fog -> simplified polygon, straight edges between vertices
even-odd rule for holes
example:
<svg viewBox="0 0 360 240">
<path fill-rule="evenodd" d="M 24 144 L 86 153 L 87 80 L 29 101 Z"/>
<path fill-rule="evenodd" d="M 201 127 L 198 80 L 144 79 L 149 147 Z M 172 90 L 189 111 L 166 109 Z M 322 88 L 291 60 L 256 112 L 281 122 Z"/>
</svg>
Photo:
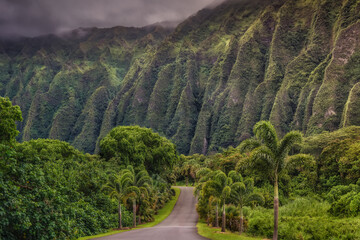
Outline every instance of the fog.
<svg viewBox="0 0 360 240">
<path fill-rule="evenodd" d="M 140 27 L 158 22 L 169 21 L 175 21 L 179 22 L 189 16 L 207 6 L 213 6 L 215 0 L 0 0 L 0 36 L 4 37 L 21 36 L 27 36 L 31 37 L 51 33 L 60 33 L 83 27 L 100 27 L 129 26 Z"/>
</svg>

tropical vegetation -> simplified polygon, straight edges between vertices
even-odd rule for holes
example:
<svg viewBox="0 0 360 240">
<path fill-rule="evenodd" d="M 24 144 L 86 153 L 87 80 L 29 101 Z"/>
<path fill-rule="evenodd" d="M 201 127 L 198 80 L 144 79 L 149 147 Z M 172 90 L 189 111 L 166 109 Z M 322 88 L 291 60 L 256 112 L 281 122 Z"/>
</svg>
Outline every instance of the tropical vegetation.
<svg viewBox="0 0 360 240">
<path fill-rule="evenodd" d="M 224 232 L 224 227 L 229 231 L 246 235 L 237 239 L 246 239 L 251 236 L 258 237 L 266 237 L 274 239 L 356 239 L 360 238 L 359 191 L 360 182 L 355 174 L 358 164 L 360 127 L 348 127 L 331 133 L 327 132 L 304 138 L 300 132 L 288 132 L 281 139 L 272 124 L 266 121 L 261 121 L 254 126 L 254 137 L 244 141 L 236 148 L 230 147 L 214 155 L 203 156 L 196 154 L 192 156 L 180 157 L 186 160 L 178 163 L 173 170 L 181 172 L 181 168 L 192 169 L 190 165 L 194 165 L 195 177 L 189 177 L 189 185 L 195 185 L 195 193 L 199 198 L 197 206 L 197 210 L 202 220 L 199 232 L 210 239 L 221 239 L 221 235 L 216 234 L 216 230 L 212 230 L 207 226 L 211 225 L 220 232 Z M 187 175 L 177 175 L 177 181 L 184 181 Z M 236 239 L 235 235 L 224 235 L 224 238 Z M 218 208 L 222 205 L 223 214 L 220 214 Z"/>
<path fill-rule="evenodd" d="M 166 170 L 161 172 L 153 169 L 147 169 L 144 164 L 137 164 L 124 166 L 115 159 L 104 159 L 98 155 L 85 154 L 77 150 L 68 143 L 59 140 L 39 139 L 21 143 L 17 143 L 15 139 L 16 133 L 15 121 L 21 120 L 21 112 L 18 106 L 13 106 L 8 98 L 0 98 L 0 121 L 3 140 L 0 144 L 0 239 L 75 239 L 79 237 L 92 235 L 113 229 L 134 226 L 138 223 L 153 221 L 155 215 L 174 194 L 167 180 Z M 172 156 L 173 152 L 167 154 L 163 152 L 169 150 L 165 142 L 164 147 L 157 152 L 160 160 L 162 155 Z M 171 162 L 176 162 L 178 158 L 174 155 L 174 159 L 167 159 Z M 140 134 L 143 129 L 137 128 Z M 152 173 L 151 177 L 147 171 Z"/>
</svg>

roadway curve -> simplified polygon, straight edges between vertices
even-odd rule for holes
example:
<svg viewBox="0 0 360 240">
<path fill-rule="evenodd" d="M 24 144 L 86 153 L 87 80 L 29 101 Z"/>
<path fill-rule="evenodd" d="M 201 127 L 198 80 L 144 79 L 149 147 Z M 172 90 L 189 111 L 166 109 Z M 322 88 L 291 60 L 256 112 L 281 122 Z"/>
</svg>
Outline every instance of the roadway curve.
<svg viewBox="0 0 360 240">
<path fill-rule="evenodd" d="M 118 240 L 116 239 L 125 240 L 203 240 L 207 239 L 197 234 L 197 230 L 196 226 L 198 219 L 198 215 L 195 208 L 196 203 L 196 199 L 193 195 L 193 188 L 189 187 L 179 187 L 181 190 L 181 192 L 177 202 L 171 214 L 162 222 L 154 227 L 148 228 L 139 229 L 135 230 L 112 235 L 95 239 L 108 240 Z"/>
</svg>

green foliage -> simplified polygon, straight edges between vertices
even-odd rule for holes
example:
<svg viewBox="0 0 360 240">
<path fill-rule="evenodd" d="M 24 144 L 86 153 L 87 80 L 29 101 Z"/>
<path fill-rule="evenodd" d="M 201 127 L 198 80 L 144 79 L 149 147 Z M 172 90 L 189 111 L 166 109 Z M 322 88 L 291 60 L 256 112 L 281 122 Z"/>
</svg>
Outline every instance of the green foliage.
<svg viewBox="0 0 360 240">
<path fill-rule="evenodd" d="M 324 133 L 306 138 L 301 151 L 307 153 L 313 153 L 316 157 L 317 178 L 312 177 L 315 181 L 316 186 L 318 190 L 327 191 L 331 189 L 334 186 L 342 184 L 356 183 L 359 177 L 358 172 L 359 134 L 359 127 L 354 126 L 350 127 L 347 127 L 331 133 Z"/>
<path fill-rule="evenodd" d="M 100 143 L 100 156 L 104 157 L 107 160 L 113 159 L 115 161 L 119 164 L 124 166 L 132 164 L 136 167 L 144 165 L 150 174 L 157 173 L 165 173 L 172 169 L 173 166 L 177 160 L 177 153 L 174 145 L 170 141 L 156 133 L 152 132 L 152 129 L 141 128 L 138 126 L 133 126 L 127 127 L 121 126 L 113 129 Z"/>
<path fill-rule="evenodd" d="M 331 208 L 329 210 L 330 213 L 335 216 L 347 216 L 349 217 L 354 216 L 358 216 L 360 212 L 360 186 L 358 185 L 351 184 L 347 186 L 339 185 L 334 187 L 327 193 L 326 198 L 331 204 Z"/>
<path fill-rule="evenodd" d="M 107 166 L 95 156 L 85 155 L 76 150 L 67 143 L 54 140 L 33 140 L 17 145 L 13 151 L 2 149 L 6 157 L 1 160 L 2 166 L 0 170 L 1 192 L 1 213 L 2 218 L 0 235 L 6 239 L 18 239 L 24 237 L 31 239 L 55 239 L 75 238 L 84 235 L 89 235 L 100 232 L 115 226 L 117 221 L 116 214 L 117 204 L 101 191 L 102 186 L 107 182 Z M 129 212 L 124 212 L 124 221 L 127 226 L 130 222 L 130 216 Z"/>
<path fill-rule="evenodd" d="M 123 214 L 122 210 L 121 205 L 126 202 L 127 198 L 131 197 L 133 194 L 131 190 L 134 179 L 134 173 L 129 171 L 125 172 L 126 171 L 121 171 L 120 174 L 110 177 L 109 182 L 102 189 L 109 193 L 108 194 L 110 197 L 116 199 L 118 204 L 119 224 L 118 222 L 119 229 L 122 229 L 122 214 Z"/>
<path fill-rule="evenodd" d="M 271 157 L 278 156 L 285 157 L 280 165 L 278 178 L 281 207 L 279 213 L 279 239 L 357 239 L 360 233 L 358 229 L 359 223 L 359 208 L 358 161 L 359 150 L 358 133 L 358 127 L 348 127 L 332 133 L 324 133 L 305 138 L 302 145 L 294 145 L 299 139 L 299 133 L 286 134 L 283 139 L 278 139 L 276 132 L 271 125 L 260 122 L 255 127 L 255 137 L 244 141 L 236 148 L 229 148 L 212 156 L 207 156 L 201 160 L 190 156 L 190 164 L 198 169 L 196 174 L 197 184 L 194 192 L 199 195 L 199 201 L 197 207 L 200 217 L 215 226 L 216 220 L 216 204 L 219 200 L 215 193 L 214 188 L 208 188 L 207 181 L 215 181 L 215 176 L 220 169 L 228 170 L 228 176 L 242 174 L 239 180 L 232 179 L 231 194 L 228 202 L 236 205 L 226 205 L 226 227 L 232 231 L 238 231 L 239 221 L 242 212 L 244 217 L 243 224 L 245 233 L 256 236 L 271 237 L 273 233 L 273 213 L 271 209 L 273 205 L 273 194 L 274 190 L 269 181 L 275 179 L 268 170 L 277 165 L 272 165 Z M 258 152 L 248 153 L 251 148 Z M 294 155 L 286 156 L 287 152 Z M 259 158 L 253 158 L 257 153 Z M 338 185 L 351 183 L 351 185 Z M 303 153 L 311 153 L 313 156 Z M 244 150 L 245 154 L 239 152 Z M 258 207 L 260 205 L 266 208 Z"/>
<path fill-rule="evenodd" d="M 347 182 L 354 183 L 360 179 L 360 142 L 354 142 L 356 143 L 349 144 L 348 148 L 344 154 L 343 154 L 339 160 L 339 174 L 340 172 L 342 178 Z"/>
<path fill-rule="evenodd" d="M 293 202 L 287 205 L 280 207 L 279 238 L 282 239 L 292 239 L 296 240 L 303 239 L 358 239 L 360 235 L 359 226 L 360 222 L 358 218 L 335 218 L 328 215 L 329 204 L 325 202 L 320 202 L 313 199 L 308 199 L 297 199 Z M 272 236 L 272 213 L 269 209 L 258 208 L 253 210 L 250 209 L 247 217 L 249 218 L 248 227 L 248 234 L 258 235 L 270 237 Z"/>
<path fill-rule="evenodd" d="M 141 169 L 135 174 L 134 169 L 130 168 L 122 171 L 118 163 L 113 161 L 104 161 L 96 155 L 83 154 L 67 143 L 57 140 L 39 139 L 18 144 L 14 147 L 0 144 L 0 215 L 2 220 L 0 226 L 0 237 L 6 239 L 19 239 L 25 237 L 29 239 L 73 239 L 82 236 L 97 234 L 119 226 L 118 211 L 121 206 L 127 206 L 127 199 L 137 198 L 138 204 L 138 212 L 131 213 L 125 207 L 121 208 L 122 226 L 128 227 L 132 225 L 133 216 L 139 215 L 139 219 L 145 222 L 153 220 L 153 216 L 172 196 L 168 183 L 159 176 L 155 176 L 153 181 L 145 170 Z"/>
<path fill-rule="evenodd" d="M 22 115 L 19 106 L 13 106 L 9 98 L 6 98 L 0 97 L 0 144 L 14 144 L 15 142 L 15 138 L 19 133 L 20 132 L 16 130 L 16 121 L 22 121 Z"/>
</svg>

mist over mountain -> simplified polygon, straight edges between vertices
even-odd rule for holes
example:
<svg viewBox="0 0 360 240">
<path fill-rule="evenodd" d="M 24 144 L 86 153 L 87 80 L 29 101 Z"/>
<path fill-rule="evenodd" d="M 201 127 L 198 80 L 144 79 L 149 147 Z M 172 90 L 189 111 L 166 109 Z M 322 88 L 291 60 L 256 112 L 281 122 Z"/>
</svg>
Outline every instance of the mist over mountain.
<svg viewBox="0 0 360 240">
<path fill-rule="evenodd" d="M 360 0 L 323 0 L 307 1 L 303 0 L 241 1 L 230 0 L 211 8 L 207 8 L 188 18 L 176 27 L 157 24 L 146 27 L 80 28 L 62 35 L 45 35 L 39 37 L 0 41 L 0 95 L 7 96 L 22 109 L 24 120 L 19 126 L 20 134 L 19 139 L 24 141 L 34 138 L 51 138 L 63 140 L 86 152 L 96 152 L 100 140 L 115 126 L 136 124 L 152 128 L 173 141 L 181 153 L 209 153 L 223 147 L 234 146 L 251 134 L 253 125 L 260 120 L 270 120 L 281 134 L 295 128 L 307 135 L 328 131 L 351 125 L 360 125 Z"/>
<path fill-rule="evenodd" d="M 80 27 L 84 28 L 95 27 L 103 28 L 117 26 L 140 27 L 152 24 L 157 22 L 172 21 L 182 21 L 197 11 L 205 7 L 210 7 L 220 3 L 223 0 L 184 0 L 180 1 L 174 0 L 114 0 L 64 0 L 60 1 L 54 0 L 0 0 L 0 37 L 5 38 L 22 36 L 31 37 L 48 34 L 60 34 Z"/>
</svg>

